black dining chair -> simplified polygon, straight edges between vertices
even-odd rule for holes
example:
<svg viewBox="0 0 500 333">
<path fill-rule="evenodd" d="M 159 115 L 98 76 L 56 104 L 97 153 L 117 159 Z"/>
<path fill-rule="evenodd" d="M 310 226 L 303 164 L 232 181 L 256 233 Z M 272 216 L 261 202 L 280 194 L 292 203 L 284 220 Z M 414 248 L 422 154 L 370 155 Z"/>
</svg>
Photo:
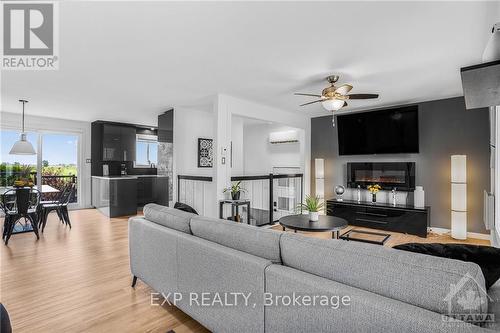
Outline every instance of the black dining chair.
<svg viewBox="0 0 500 333">
<path fill-rule="evenodd" d="M 67 183 L 60 192 L 56 193 L 55 197 L 52 198 L 52 200 L 41 200 L 39 205 L 38 208 L 38 220 L 39 228 L 40 228 L 43 222 L 43 209 L 44 205 L 57 204 L 59 203 L 61 199 L 69 188 L 71 184 Z M 59 210 L 55 209 L 56 212 L 61 222 L 63 222 L 63 217 Z"/>
<path fill-rule="evenodd" d="M 19 220 L 24 219 L 25 223 L 30 223 L 33 231 L 39 240 L 37 210 L 40 200 L 40 193 L 38 190 L 30 188 L 19 188 L 17 189 L 8 191 L 2 195 L 2 207 L 5 213 L 4 231 L 3 236 L 5 245 L 8 245 L 8 242 L 14 230 L 15 226 Z M 12 196 L 12 192 L 15 192 L 15 205 L 13 206 L 8 204 L 8 198 Z"/>
<path fill-rule="evenodd" d="M 57 201 L 44 203 L 40 205 L 41 207 L 41 218 L 39 223 L 42 233 L 43 233 L 46 225 L 49 213 L 53 211 L 56 211 L 62 223 L 64 223 L 71 228 L 68 210 L 68 205 L 72 198 L 74 194 L 75 188 L 75 184 L 72 183 L 67 186 L 59 197 Z"/>
</svg>

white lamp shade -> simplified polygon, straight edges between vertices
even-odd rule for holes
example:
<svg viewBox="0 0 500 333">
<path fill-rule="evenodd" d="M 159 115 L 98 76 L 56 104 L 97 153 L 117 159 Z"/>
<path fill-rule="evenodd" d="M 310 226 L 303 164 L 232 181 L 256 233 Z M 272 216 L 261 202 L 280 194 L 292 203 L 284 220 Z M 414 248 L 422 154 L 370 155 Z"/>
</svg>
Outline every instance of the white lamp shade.
<svg viewBox="0 0 500 333">
<path fill-rule="evenodd" d="M 451 182 L 454 183 L 465 183 L 467 182 L 466 175 L 466 155 L 452 155 L 451 158 Z"/>
<path fill-rule="evenodd" d="M 457 239 L 462 239 L 462 240 L 467 238 L 467 214 L 466 212 L 462 212 L 452 211 L 451 214 L 452 225 L 451 226 L 451 234 L 452 238 Z"/>
<path fill-rule="evenodd" d="M 484 62 L 490 62 L 498 60 L 500 60 L 500 22 L 496 24 L 495 24 L 494 28 L 489 40 L 483 53 L 482 60 Z"/>
<path fill-rule="evenodd" d="M 327 99 L 322 102 L 322 106 L 327 110 L 330 111 L 334 111 L 338 110 L 344 106 L 345 101 L 336 99 Z"/>
<path fill-rule="evenodd" d="M 316 179 L 315 181 L 316 191 L 316 195 L 321 198 L 324 198 L 324 179 Z"/>
<path fill-rule="evenodd" d="M 16 155 L 35 155 L 36 153 L 34 149 L 32 144 L 26 139 L 26 135 L 25 133 L 21 133 L 19 141 L 15 142 L 9 153 L 9 154 Z"/>
<path fill-rule="evenodd" d="M 454 211 L 465 212 L 467 211 L 467 186 L 466 184 L 456 183 L 452 183 L 451 192 L 451 201 L 452 207 L 450 208 Z"/>
<path fill-rule="evenodd" d="M 457 239 L 466 239 L 467 235 L 467 190 L 466 155 L 452 155 L 451 158 L 451 237 Z"/>
<path fill-rule="evenodd" d="M 315 178 L 318 179 L 318 178 L 323 179 L 324 177 L 324 159 L 320 158 L 316 158 L 315 161 Z"/>
</svg>

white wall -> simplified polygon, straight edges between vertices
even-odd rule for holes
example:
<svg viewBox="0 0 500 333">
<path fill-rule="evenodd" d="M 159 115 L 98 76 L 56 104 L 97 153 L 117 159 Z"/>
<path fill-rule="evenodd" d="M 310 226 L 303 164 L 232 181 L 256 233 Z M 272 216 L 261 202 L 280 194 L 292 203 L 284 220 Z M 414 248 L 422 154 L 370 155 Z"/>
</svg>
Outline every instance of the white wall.
<svg viewBox="0 0 500 333">
<path fill-rule="evenodd" d="M 244 139 L 243 151 L 244 161 L 244 175 L 268 174 L 272 172 L 274 167 L 299 167 L 302 173 L 304 169 L 304 139 L 303 130 L 285 126 L 264 124 L 245 125 L 243 133 Z M 289 130 L 295 130 L 299 131 L 299 143 L 293 143 L 273 144 L 269 143 L 269 136 L 271 132 L 280 131 L 286 131 Z"/>
<path fill-rule="evenodd" d="M 215 216 L 217 208 L 212 202 L 212 198 L 215 197 L 215 182 L 181 181 L 181 198 L 177 198 L 177 175 L 208 176 L 213 176 L 214 168 L 198 168 L 198 138 L 209 138 L 214 139 L 214 131 L 213 110 L 211 106 L 210 107 L 188 108 L 174 108 L 174 135 L 173 156 L 174 180 L 173 184 L 174 192 L 174 201 L 180 201 L 190 205 L 197 210 L 200 214 L 208 216 Z"/>
<path fill-rule="evenodd" d="M 91 163 L 86 163 L 86 159 L 90 159 L 91 155 L 91 126 L 90 122 L 77 121 L 46 117 L 32 116 L 28 114 L 25 118 L 25 130 L 31 132 L 44 132 L 67 133 L 75 134 L 79 136 L 79 141 L 78 148 L 79 152 L 78 157 L 78 164 L 80 168 L 78 176 L 78 187 L 80 203 L 80 208 L 87 208 L 91 207 Z M 21 114 L 5 112 L 0 112 L 1 124 L 1 128 L 19 130 L 21 126 Z"/>
<path fill-rule="evenodd" d="M 245 135 L 244 130 L 244 118 L 236 116 L 233 116 L 231 121 L 232 123 L 231 127 L 232 139 L 231 161 L 232 165 L 232 171 L 231 175 L 234 176 L 242 175 L 245 173 L 244 168 L 244 139 Z"/>
<path fill-rule="evenodd" d="M 214 139 L 213 114 L 211 109 L 175 108 L 174 113 L 174 168 L 177 174 L 185 175 L 208 176 L 212 176 L 213 172 L 213 168 L 199 168 L 197 159 L 198 145 L 198 138 L 208 138 Z"/>
<path fill-rule="evenodd" d="M 226 163 L 229 154 L 222 156 L 224 151 L 229 152 L 232 136 L 232 116 L 239 116 L 262 120 L 302 129 L 304 137 L 303 143 L 304 151 L 304 159 L 303 163 L 304 177 L 304 193 L 308 194 L 310 190 L 310 119 L 307 115 L 296 112 L 292 112 L 242 99 L 227 95 L 219 94 L 214 99 L 213 107 L 214 113 L 214 124 L 216 144 L 214 151 L 215 157 L 215 170 L 214 177 L 216 184 L 216 196 L 213 200 L 213 204 L 216 205 L 218 200 L 224 198 L 223 189 L 230 184 L 231 170 L 230 163 Z"/>
</svg>

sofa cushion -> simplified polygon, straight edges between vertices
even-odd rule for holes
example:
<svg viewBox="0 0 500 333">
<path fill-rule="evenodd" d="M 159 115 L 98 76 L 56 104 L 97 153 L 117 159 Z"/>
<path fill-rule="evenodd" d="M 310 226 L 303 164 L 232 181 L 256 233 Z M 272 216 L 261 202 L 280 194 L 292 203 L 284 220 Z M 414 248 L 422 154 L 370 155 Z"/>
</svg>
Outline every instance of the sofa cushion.
<svg viewBox="0 0 500 333">
<path fill-rule="evenodd" d="M 150 221 L 164 226 L 173 229 L 186 233 L 190 233 L 190 221 L 192 217 L 197 215 L 172 208 L 155 204 L 148 204 L 144 206 L 143 211 L 145 218 Z"/>
<path fill-rule="evenodd" d="M 289 233 L 281 236 L 280 245 L 283 264 L 294 268 L 355 287 L 418 306 L 433 311 L 444 314 L 457 314 L 464 313 L 463 300 L 470 299 L 470 291 L 474 292 L 474 299 L 478 301 L 476 307 L 467 309 L 466 313 L 487 313 L 488 304 L 484 278 L 480 268 L 477 264 L 450 259 L 442 258 L 396 250 L 376 245 L 350 241 L 318 239 Z"/>
<path fill-rule="evenodd" d="M 190 226 L 193 235 L 231 248 L 270 260 L 274 263 L 281 263 L 279 241 L 281 234 L 280 232 L 256 227 L 240 223 L 213 218 L 201 217 L 196 216 L 192 218 Z"/>
<path fill-rule="evenodd" d="M 451 244 L 429 243 L 407 243 L 394 246 L 393 248 L 412 252 L 465 261 L 473 262 L 479 265 L 483 273 L 486 289 L 489 289 L 500 277 L 500 249 L 489 246 L 483 246 L 468 244 Z"/>
</svg>

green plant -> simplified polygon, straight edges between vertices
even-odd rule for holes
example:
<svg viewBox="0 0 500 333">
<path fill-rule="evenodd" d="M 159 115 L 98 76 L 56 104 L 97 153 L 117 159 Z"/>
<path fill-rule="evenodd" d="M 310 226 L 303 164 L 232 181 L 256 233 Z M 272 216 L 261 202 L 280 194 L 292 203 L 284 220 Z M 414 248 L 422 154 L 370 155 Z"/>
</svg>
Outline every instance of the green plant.
<svg viewBox="0 0 500 333">
<path fill-rule="evenodd" d="M 305 203 L 300 203 L 297 207 L 297 209 L 301 209 L 306 210 L 310 212 L 319 212 L 324 207 L 324 203 L 320 200 L 319 196 L 306 196 L 305 199 Z"/>
<path fill-rule="evenodd" d="M 224 189 L 223 192 L 225 193 L 229 191 L 232 195 L 237 193 L 239 192 L 243 192 L 247 191 L 245 189 L 241 187 L 241 181 L 239 181 L 235 183 L 232 183 L 232 186 Z"/>
</svg>

